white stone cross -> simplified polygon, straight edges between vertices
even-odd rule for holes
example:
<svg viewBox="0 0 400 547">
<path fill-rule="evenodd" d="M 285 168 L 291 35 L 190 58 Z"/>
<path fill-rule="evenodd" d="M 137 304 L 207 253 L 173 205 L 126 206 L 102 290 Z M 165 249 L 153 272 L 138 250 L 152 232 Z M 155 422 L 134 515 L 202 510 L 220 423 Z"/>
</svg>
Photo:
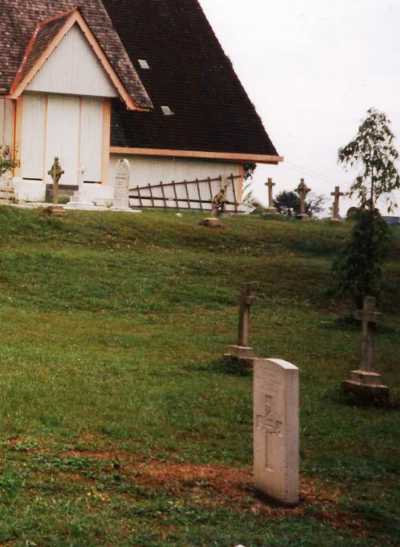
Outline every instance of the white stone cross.
<svg viewBox="0 0 400 547">
<path fill-rule="evenodd" d="M 308 188 L 306 184 L 304 179 L 301 179 L 300 183 L 296 190 L 296 191 L 299 195 L 300 199 L 300 216 L 304 217 L 305 215 L 306 217 L 306 199 L 307 195 L 311 190 L 312 189 Z"/>
<path fill-rule="evenodd" d="M 344 193 L 340 191 L 340 187 L 336 186 L 334 192 L 330 194 L 332 195 L 330 196 L 334 197 L 334 202 L 332 212 L 332 216 L 333 220 L 340 220 L 340 198 L 346 195 Z"/>
<path fill-rule="evenodd" d="M 268 189 L 268 208 L 270 209 L 274 209 L 273 193 L 273 189 L 276 184 L 274 183 L 272 178 L 268 178 L 268 180 L 266 184 L 265 185 Z"/>
<path fill-rule="evenodd" d="M 299 371 L 297 367 L 285 361 L 277 359 L 254 359 L 254 382 L 253 386 L 254 412 L 253 424 L 254 430 L 254 475 L 256 488 L 265 495 L 285 505 L 296 505 L 299 501 Z"/>
</svg>

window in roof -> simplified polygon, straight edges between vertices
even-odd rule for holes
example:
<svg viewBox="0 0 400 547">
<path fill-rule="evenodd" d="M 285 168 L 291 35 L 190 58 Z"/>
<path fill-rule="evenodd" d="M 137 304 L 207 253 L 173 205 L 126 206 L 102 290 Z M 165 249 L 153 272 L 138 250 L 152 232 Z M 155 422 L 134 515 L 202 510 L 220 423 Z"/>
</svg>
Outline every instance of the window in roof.
<svg viewBox="0 0 400 547">
<path fill-rule="evenodd" d="M 147 60 L 143 59 L 139 59 L 138 61 L 140 68 L 144 69 L 145 70 L 149 70 L 150 68 L 150 66 Z"/>
<path fill-rule="evenodd" d="M 161 106 L 162 113 L 166 116 L 173 116 L 175 114 L 174 112 L 169 106 L 165 105 L 166 106 Z"/>
</svg>

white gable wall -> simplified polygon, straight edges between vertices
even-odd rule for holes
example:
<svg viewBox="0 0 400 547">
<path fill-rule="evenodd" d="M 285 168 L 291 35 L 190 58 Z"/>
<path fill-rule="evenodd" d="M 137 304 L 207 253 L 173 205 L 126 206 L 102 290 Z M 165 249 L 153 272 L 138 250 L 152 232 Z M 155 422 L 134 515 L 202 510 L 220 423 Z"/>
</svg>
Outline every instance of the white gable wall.
<svg viewBox="0 0 400 547">
<path fill-rule="evenodd" d="M 75 24 L 65 36 L 59 45 L 26 89 L 30 91 L 111 98 L 119 96 L 80 28 Z"/>
</svg>

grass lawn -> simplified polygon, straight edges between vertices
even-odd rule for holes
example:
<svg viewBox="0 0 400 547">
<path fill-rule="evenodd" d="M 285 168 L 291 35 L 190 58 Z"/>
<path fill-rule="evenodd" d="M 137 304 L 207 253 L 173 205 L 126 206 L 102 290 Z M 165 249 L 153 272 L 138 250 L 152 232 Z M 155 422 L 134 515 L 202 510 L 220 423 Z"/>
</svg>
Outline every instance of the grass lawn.
<svg viewBox="0 0 400 547">
<path fill-rule="evenodd" d="M 225 231 L 211 231 L 198 225 L 199 215 L 148 212 L 138 215 L 69 212 L 63 219 L 46 219 L 39 212 L 0 207 L 0 319 L 1 323 L 0 368 L 1 473 L 0 478 L 0 544 L 23 546 L 173 545 L 224 546 L 375 546 L 400 545 L 400 231 L 394 230 L 395 243 L 387 270 L 387 286 L 378 340 L 379 366 L 392 390 L 392 408 L 356 408 L 341 397 L 340 384 L 359 363 L 360 329 L 342 319 L 347 307 L 333 301 L 328 290 L 331 282 L 330 266 L 333 256 L 349 235 L 348 225 L 268 221 L 255 217 L 227 219 Z M 258 281 L 260 289 L 253 315 L 253 343 L 260 356 L 286 358 L 301 368 L 301 438 L 302 504 L 294 510 L 265 505 L 256 496 L 252 486 L 252 419 L 251 374 L 234 369 L 221 360 L 226 345 L 235 341 L 238 292 L 243 281 Z"/>
</svg>

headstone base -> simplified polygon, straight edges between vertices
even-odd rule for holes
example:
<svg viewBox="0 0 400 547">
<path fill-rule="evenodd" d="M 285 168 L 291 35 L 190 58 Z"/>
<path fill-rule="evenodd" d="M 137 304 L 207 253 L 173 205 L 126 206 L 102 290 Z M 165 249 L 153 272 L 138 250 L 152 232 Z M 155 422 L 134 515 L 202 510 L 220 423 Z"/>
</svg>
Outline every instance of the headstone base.
<svg viewBox="0 0 400 547">
<path fill-rule="evenodd" d="M 207 218 L 198 223 L 202 226 L 208 227 L 211 228 L 223 229 L 224 227 L 223 223 L 222 222 L 219 218 L 211 217 L 212 218 Z"/>
<path fill-rule="evenodd" d="M 59 217 L 60 217 L 64 216 L 65 212 L 64 207 L 55 205 L 47 207 L 44 209 L 44 213 L 50 216 Z"/>
<path fill-rule="evenodd" d="M 135 210 L 129 207 L 128 208 L 112 207 L 110 210 L 114 212 L 134 213 L 141 213 L 143 212 L 139 210 Z"/>
<path fill-rule="evenodd" d="M 297 216 L 296 214 L 296 219 L 304 221 L 308 221 L 310 220 L 310 216 L 306 214 L 298 214 Z"/>
<path fill-rule="evenodd" d="M 277 209 L 275 208 L 267 208 L 264 210 L 264 214 L 267 215 L 278 215 L 279 213 Z"/>
<path fill-rule="evenodd" d="M 351 393 L 366 400 L 379 401 L 388 401 L 390 394 L 389 388 L 383 384 L 382 378 L 379 373 L 360 370 L 351 371 L 351 378 L 343 383 L 343 390 L 347 393 Z"/>
<path fill-rule="evenodd" d="M 85 210 L 89 211 L 99 209 L 93 203 L 76 201 L 74 202 L 70 201 L 65 207 L 66 209 L 73 210 Z"/>
<path fill-rule="evenodd" d="M 331 218 L 330 219 L 331 222 L 337 222 L 335 223 L 341 222 L 344 220 L 341 218 L 335 218 L 333 217 Z"/>
<path fill-rule="evenodd" d="M 232 345 L 233 346 L 228 346 L 227 351 L 225 358 L 234 360 L 239 361 L 251 366 L 253 361 L 257 357 L 253 349 L 254 348 L 244 346 Z"/>
</svg>

